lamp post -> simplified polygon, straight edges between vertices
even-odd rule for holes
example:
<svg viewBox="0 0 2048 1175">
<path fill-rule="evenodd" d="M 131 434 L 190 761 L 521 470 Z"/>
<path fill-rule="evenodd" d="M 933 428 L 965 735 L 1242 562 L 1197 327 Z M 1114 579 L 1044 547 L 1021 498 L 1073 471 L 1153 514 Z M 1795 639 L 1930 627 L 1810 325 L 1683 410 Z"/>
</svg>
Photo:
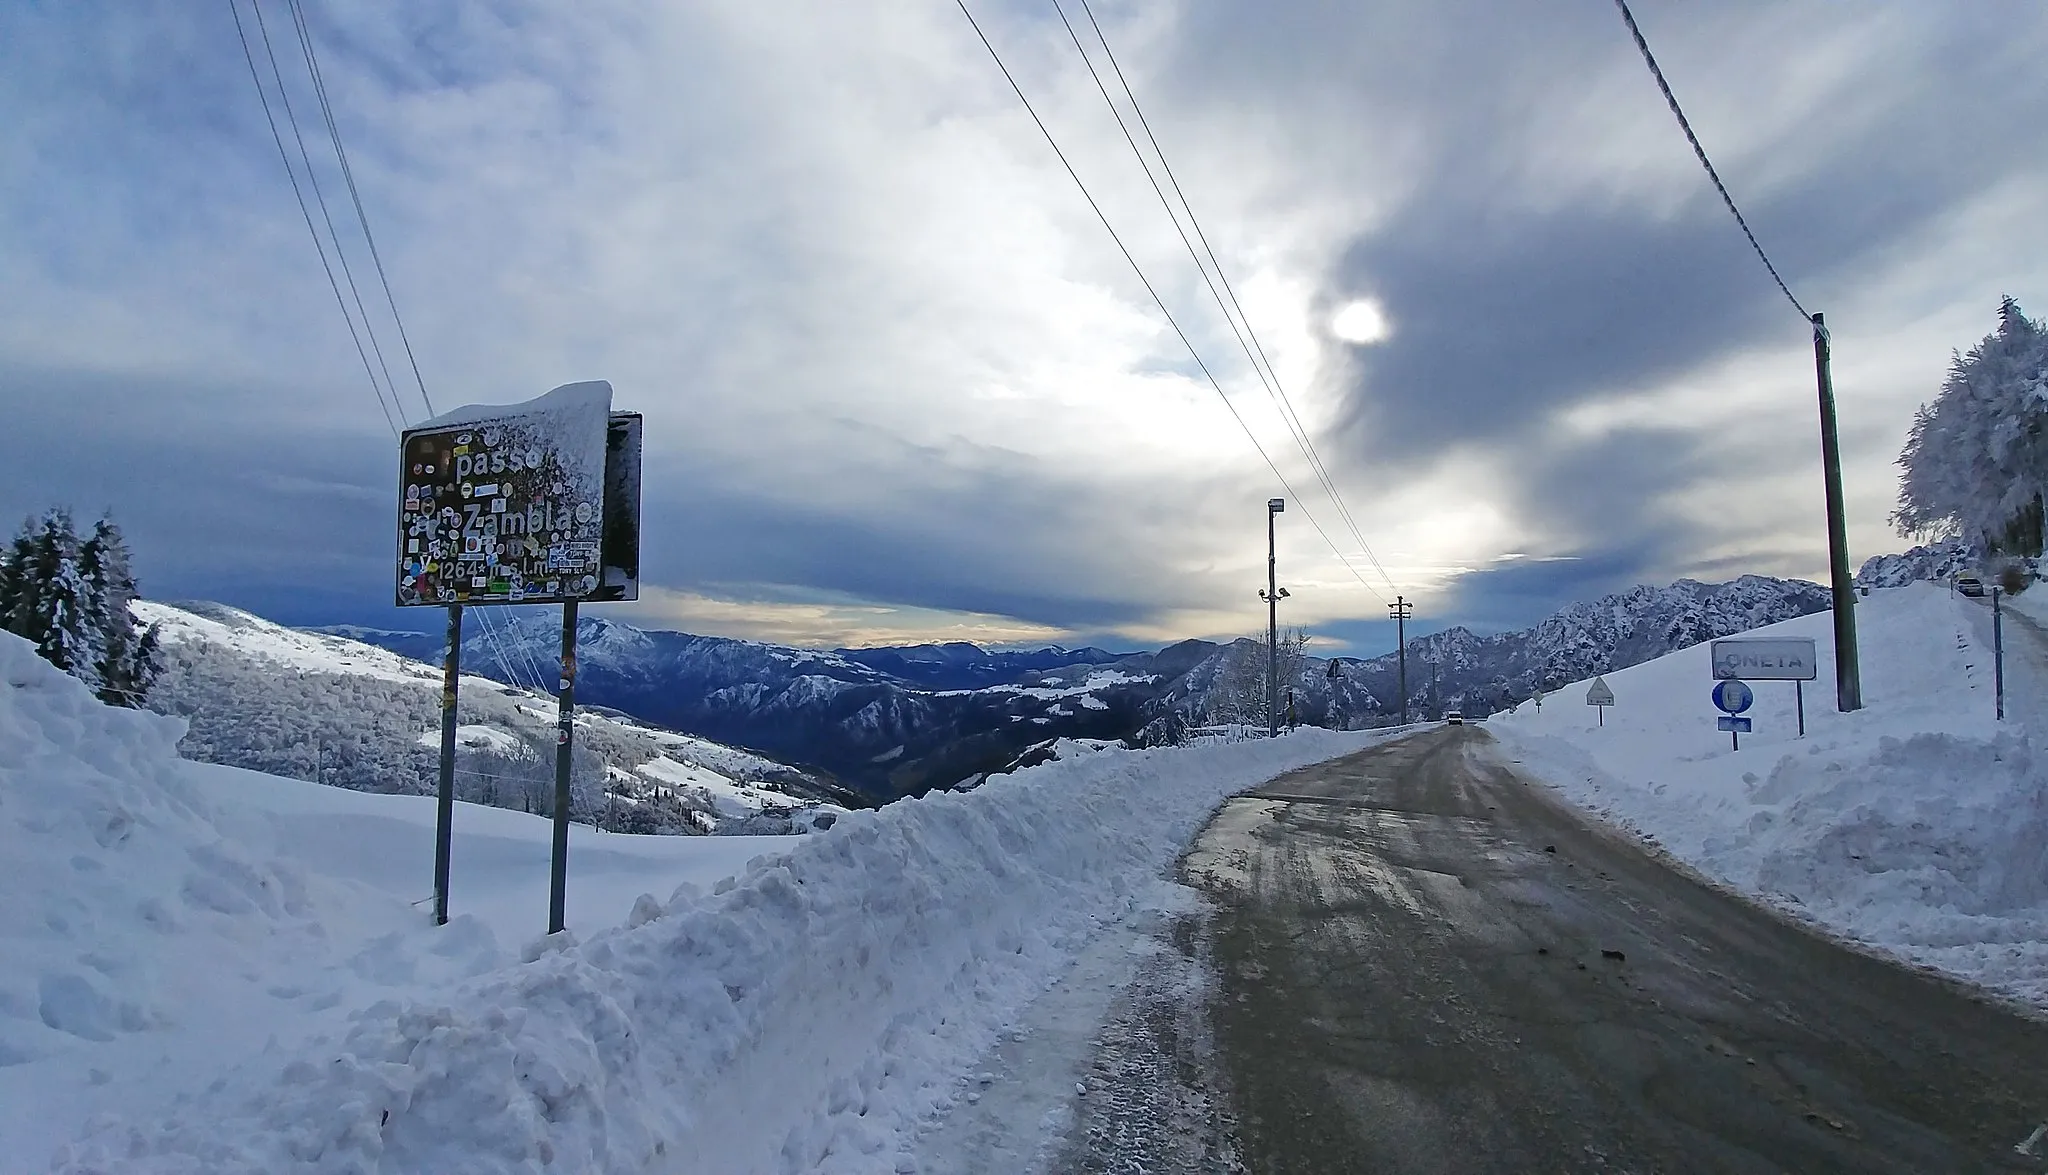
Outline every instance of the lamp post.
<svg viewBox="0 0 2048 1175">
<path fill-rule="evenodd" d="M 1269 605 L 1268 642 L 1268 686 L 1267 690 L 1269 737 L 1277 736 L 1279 722 L 1277 664 L 1277 602 L 1290 594 L 1286 590 L 1278 587 L 1276 581 L 1275 516 L 1285 509 L 1284 497 L 1268 500 L 1268 587 L 1259 594 Z"/>
</svg>

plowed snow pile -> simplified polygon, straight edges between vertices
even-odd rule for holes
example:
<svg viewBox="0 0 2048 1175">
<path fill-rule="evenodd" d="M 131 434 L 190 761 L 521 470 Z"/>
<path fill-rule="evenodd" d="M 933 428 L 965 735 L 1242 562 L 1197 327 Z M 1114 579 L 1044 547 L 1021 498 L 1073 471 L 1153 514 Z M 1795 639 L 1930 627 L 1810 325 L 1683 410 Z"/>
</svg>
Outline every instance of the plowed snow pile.
<svg viewBox="0 0 2048 1175">
<path fill-rule="evenodd" d="M 1806 686 L 1807 738 L 1797 738 L 1792 684 L 1756 682 L 1755 731 L 1735 751 L 1715 726 L 1708 647 L 1702 645 L 1606 676 L 1618 700 L 1601 728 L 1581 682 L 1489 724 L 1511 755 L 1581 804 L 1655 841 L 1708 874 L 1838 933 L 2042 1006 L 2048 1006 L 2048 770 L 2041 648 L 2036 632 L 2006 620 L 2008 722 L 1994 721 L 1989 607 L 1926 583 L 1876 591 L 1857 607 L 1865 710 L 1841 715 L 1834 706 L 1831 616 L 1823 612 L 1745 635 L 1813 637 L 1820 655 L 1819 680 Z"/>
<path fill-rule="evenodd" d="M 1138 753 L 1106 752 L 1020 771 L 979 788 L 849 815 L 823 835 L 780 839 L 735 873 L 732 858 L 682 858 L 741 838 L 601 838 L 572 845 L 571 929 L 624 924 L 529 946 L 523 962 L 504 958 L 496 942 L 511 931 L 493 905 L 435 930 L 386 875 L 426 876 L 430 801 L 354 793 L 175 760 L 175 722 L 102 707 L 13 638 L 0 636 L 0 845 L 9 888 L 0 920 L 0 1165 L 58 1150 L 57 1170 L 429 1172 L 514 1171 L 896 1172 L 917 1129 L 964 1094 L 974 1062 L 1100 931 L 1138 906 L 1220 799 L 1283 771 L 1362 747 L 1368 736 L 1309 731 L 1279 740 Z M 507 859 L 545 884 L 546 823 L 514 813 L 464 810 L 456 848 L 456 900 L 508 878 Z M 624 894 L 659 879 L 671 897 L 578 919 L 578 893 Z"/>
</svg>

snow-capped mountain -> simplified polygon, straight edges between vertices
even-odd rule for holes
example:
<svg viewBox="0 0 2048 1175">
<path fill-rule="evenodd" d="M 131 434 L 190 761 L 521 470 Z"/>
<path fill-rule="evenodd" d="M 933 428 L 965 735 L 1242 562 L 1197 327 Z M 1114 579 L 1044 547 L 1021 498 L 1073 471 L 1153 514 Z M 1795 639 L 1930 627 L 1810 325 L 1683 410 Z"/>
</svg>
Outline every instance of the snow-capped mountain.
<svg viewBox="0 0 2048 1175">
<path fill-rule="evenodd" d="M 1957 573 L 1974 570 L 1979 562 L 1979 554 L 1968 544 L 1959 540 L 1916 546 L 1902 553 L 1878 555 L 1866 560 L 1855 576 L 1857 587 L 1871 589 L 1897 587 L 1924 580 L 1944 580 Z"/>
<path fill-rule="evenodd" d="M 420 795 L 434 790 L 438 774 L 440 669 L 391 651 L 333 634 L 296 631 L 222 605 L 136 603 L 138 620 L 159 626 L 164 645 L 164 671 L 149 700 L 151 708 L 187 719 L 189 728 L 180 750 L 192 758 L 365 791 Z M 683 833 L 792 831 L 859 801 L 827 778 L 741 749 L 647 725 L 626 715 L 579 708 L 572 785 L 573 818 L 621 831 Z M 540 813 L 552 812 L 556 713 L 554 698 L 480 677 L 465 676 L 460 701 L 456 781 L 459 799 Z"/>
<path fill-rule="evenodd" d="M 1450 708 L 1485 714 L 1516 703 L 1536 692 L 1640 663 L 1694 644 L 1829 608 L 1828 589 L 1803 580 L 1747 575 L 1718 585 L 1684 578 L 1666 587 L 1639 586 L 1597 600 L 1567 605 L 1533 628 L 1482 636 L 1466 628 L 1452 628 L 1408 641 L 1408 698 L 1415 717 L 1433 717 Z M 1339 671 L 1399 709 L 1398 660 L 1392 652 L 1364 661 L 1343 660 Z"/>
<path fill-rule="evenodd" d="M 993 652 L 966 643 L 830 652 L 640 628 L 587 617 L 578 627 L 578 697 L 664 726 L 820 767 L 879 801 L 947 786 L 994 771 L 1051 738 L 1171 742 L 1222 714 L 1234 671 L 1257 645 L 1187 640 L 1154 652 L 1119 654 L 1096 649 Z M 1449 707 L 1488 713 L 1560 683 L 1637 663 L 1701 641 L 1827 608 L 1827 591 L 1812 583 L 1748 575 L 1729 583 L 1646 586 L 1563 609 L 1531 630 L 1482 636 L 1460 626 L 1408 642 L 1410 713 L 1430 717 Z M 1299 722 L 1350 728 L 1395 720 L 1399 695 L 1395 654 L 1367 659 L 1341 658 L 1334 676 L 1326 659 L 1307 656 L 1288 678 Z M 557 662 L 560 631 L 551 615 L 500 618 L 491 632 L 473 631 L 464 638 L 464 666 L 502 681 L 548 681 Z M 439 638 L 433 634 L 345 631 L 428 660 L 439 656 Z"/>
</svg>

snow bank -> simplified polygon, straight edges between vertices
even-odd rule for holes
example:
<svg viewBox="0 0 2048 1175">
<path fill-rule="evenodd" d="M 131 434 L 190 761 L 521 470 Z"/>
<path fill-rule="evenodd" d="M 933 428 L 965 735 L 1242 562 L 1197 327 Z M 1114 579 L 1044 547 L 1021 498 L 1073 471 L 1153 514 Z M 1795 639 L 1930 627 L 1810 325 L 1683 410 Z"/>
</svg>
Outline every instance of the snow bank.
<svg viewBox="0 0 2048 1175">
<path fill-rule="evenodd" d="M 970 795 L 941 794 L 842 817 L 828 833 L 788 841 L 706 896 L 685 884 L 667 902 L 641 897 L 623 926 L 573 941 L 536 944 L 529 962 L 358 1010 L 326 1038 L 248 1063 L 163 1117 L 103 1124 L 59 1155 L 61 1171 L 574 1171 L 855 1172 L 908 1170 L 908 1140 L 960 1093 L 959 1079 L 1025 1005 L 1055 980 L 1102 927 L 1132 911 L 1222 798 L 1286 770 L 1363 747 L 1372 736 L 1306 730 L 1275 741 L 1081 756 L 998 778 Z"/>
<path fill-rule="evenodd" d="M 185 729 L 182 720 L 103 706 L 78 682 L 49 666 L 21 639 L 0 633 L 0 860 L 6 870 L 6 900 L 0 903 L 0 1139 L 33 1137 L 40 1118 L 50 1111 L 38 1089 L 68 1073 L 82 1086 L 106 1086 L 122 1066 L 144 1059 L 165 1064 L 147 1041 L 212 1006 L 253 952 L 288 952 L 316 932 L 304 873 L 222 834 L 219 816 L 186 777 L 174 750 Z"/>
<path fill-rule="evenodd" d="M 1756 635 L 1813 637 L 1821 654 L 1820 679 L 1806 690 L 1808 738 L 1798 739 L 1790 683 L 1755 683 L 1757 728 L 1737 752 L 1714 726 L 1708 648 L 1702 645 L 1606 676 L 1618 699 L 1600 728 L 1579 684 L 1553 693 L 1540 713 L 1528 704 L 1489 723 L 1509 753 L 1576 802 L 1666 848 L 1708 875 L 1845 936 L 2048 1007 L 2048 764 L 2038 743 L 2041 663 L 2030 637 L 2007 623 L 2009 722 L 1994 721 L 1987 609 L 1935 585 L 1875 591 L 1857 608 L 1866 709 L 1846 716 L 1834 710 L 1831 617 L 1823 613 L 1760 629 Z"/>
<path fill-rule="evenodd" d="M 182 720 L 103 706 L 14 637 L 0 634 L 0 863 L 7 894 L 0 906 L 0 1169 L 45 1169 L 44 1160 L 96 1115 L 149 1116 L 170 1110 L 174 1098 L 251 1063 L 275 1069 L 317 1035 L 344 1032 L 355 1012 L 380 1000 L 449 992 L 457 982 L 516 962 L 516 946 L 545 927 L 550 822 L 519 813 L 459 804 L 455 815 L 453 922 L 436 931 L 427 919 L 435 804 L 427 797 L 366 794 L 177 758 Z M 714 882 L 737 871 L 774 838 L 617 836 L 572 828 L 569 916 L 573 927 L 617 924 L 647 889 Z"/>
</svg>

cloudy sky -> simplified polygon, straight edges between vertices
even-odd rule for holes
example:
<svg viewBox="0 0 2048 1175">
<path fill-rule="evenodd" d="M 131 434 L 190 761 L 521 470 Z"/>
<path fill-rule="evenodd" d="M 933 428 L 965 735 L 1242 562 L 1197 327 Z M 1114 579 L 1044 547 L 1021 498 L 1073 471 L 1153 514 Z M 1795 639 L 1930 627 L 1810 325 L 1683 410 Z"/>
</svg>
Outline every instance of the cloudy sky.
<svg viewBox="0 0 2048 1175">
<path fill-rule="evenodd" d="M 515 401 L 595 377 L 647 417 L 646 597 L 623 614 L 642 624 L 811 644 L 953 639 L 1141 644 L 1259 627 L 1266 497 L 1284 492 L 1119 254 L 952 0 L 544 4 L 535 0 L 304 0 L 325 83 L 427 387 L 436 406 Z M 1371 555 L 1320 490 L 1134 159 L 1050 0 L 975 0 L 975 15 L 1250 429 L 1300 494 L 1278 526 L 1288 617 L 1349 652 L 1387 647 L 1385 597 L 1413 597 L 1421 625 L 1523 626 L 1566 601 L 1679 576 L 1825 575 L 1811 342 L 1703 178 L 1608 0 L 1353 3 L 1097 0 L 1095 14 Z M 0 8 L 0 511 L 111 509 L 130 531 L 150 596 L 226 600 L 290 622 L 435 623 L 389 607 L 396 449 L 286 179 L 227 3 L 114 2 Z M 1968 5 L 1638 1 L 1638 17 L 1710 152 L 1794 291 L 1833 325 L 1854 558 L 1902 546 L 1885 525 L 1904 428 L 1950 359 L 1991 329 L 2001 293 L 2048 311 L 2048 254 L 2037 247 L 2048 180 L 2048 13 L 2019 0 Z M 325 139 L 284 0 L 260 9 L 366 301 L 382 301 Z M 412 420 L 426 415 L 387 318 L 373 318 Z"/>
</svg>

